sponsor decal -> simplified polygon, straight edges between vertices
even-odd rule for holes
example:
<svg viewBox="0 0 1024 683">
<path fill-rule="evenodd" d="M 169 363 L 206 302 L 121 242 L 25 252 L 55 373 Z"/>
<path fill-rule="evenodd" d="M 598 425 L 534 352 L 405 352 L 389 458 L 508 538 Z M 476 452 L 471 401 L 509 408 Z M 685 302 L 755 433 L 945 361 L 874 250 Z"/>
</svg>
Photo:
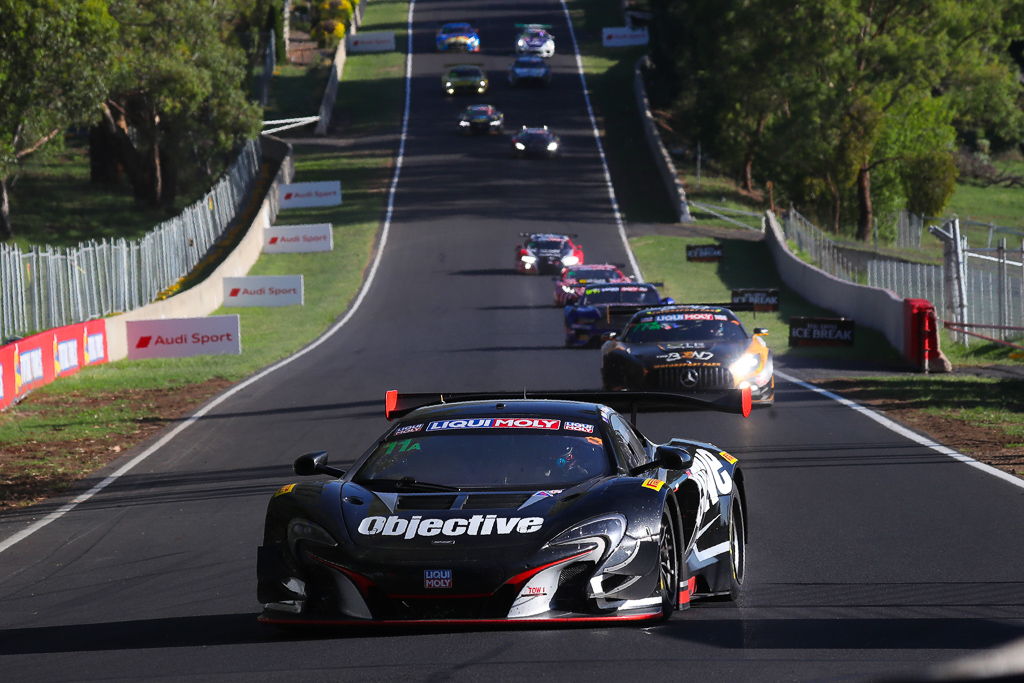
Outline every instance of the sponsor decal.
<svg viewBox="0 0 1024 683">
<path fill-rule="evenodd" d="M 346 41 L 346 50 L 350 53 L 359 53 L 393 51 L 396 49 L 395 32 L 360 32 L 348 35 Z"/>
<path fill-rule="evenodd" d="M 126 328 L 129 359 L 135 359 L 241 353 L 239 315 L 225 315 L 196 318 L 166 319 L 126 322 Z"/>
<path fill-rule="evenodd" d="M 398 452 L 404 452 L 416 450 L 421 450 L 421 446 L 412 439 L 405 439 L 401 441 L 393 441 L 384 446 L 383 452 L 389 455 L 394 452 L 397 447 Z"/>
<path fill-rule="evenodd" d="M 86 365 L 105 359 L 104 342 L 104 333 L 98 333 L 96 334 L 89 334 L 86 338 L 85 355 Z"/>
<path fill-rule="evenodd" d="M 465 535 L 470 536 L 479 536 L 521 534 L 530 534 L 540 530 L 544 521 L 542 517 L 500 517 L 494 514 L 474 515 L 468 518 L 427 518 L 417 515 L 407 519 L 393 515 L 387 517 L 379 516 L 368 516 L 361 521 L 357 528 L 359 534 L 368 536 L 377 535 L 399 537 L 410 539 L 420 536 L 425 537 L 441 536 L 450 537 Z"/>
<path fill-rule="evenodd" d="M 562 429 L 587 433 L 594 433 L 594 426 L 590 424 L 566 421 Z"/>
<path fill-rule="evenodd" d="M 533 418 L 467 418 L 465 419 L 453 419 L 430 422 L 427 426 L 427 431 L 435 431 L 455 429 L 484 429 L 488 428 L 505 429 L 535 429 L 558 430 L 561 421 L 557 419 Z"/>
<path fill-rule="evenodd" d="M 719 454 L 720 456 L 731 464 L 735 464 L 738 460 L 738 459 L 726 452 L 722 451 Z"/>
<path fill-rule="evenodd" d="M 691 466 L 688 472 L 699 483 L 701 488 L 707 493 L 707 497 L 702 497 L 698 509 L 698 514 L 701 515 L 709 509 L 710 505 L 717 504 L 721 495 L 727 495 L 732 492 L 733 487 L 732 478 L 725 470 L 721 462 L 711 453 L 704 449 L 696 449 Z"/>
<path fill-rule="evenodd" d="M 596 437 L 590 436 L 592 437 L 586 437 L 586 440 L 590 443 L 594 445 L 599 446 L 603 445 L 603 441 L 600 437 Z"/>
<path fill-rule="evenodd" d="M 263 253 L 297 253 L 331 251 L 333 247 L 333 232 L 331 223 L 309 224 L 274 226 L 268 227 L 265 231 Z"/>
<path fill-rule="evenodd" d="M 64 372 L 78 368 L 78 339 L 71 339 L 58 342 L 55 336 L 54 346 L 55 374 L 60 374 Z"/>
<path fill-rule="evenodd" d="M 261 276 L 227 277 L 223 278 L 224 296 L 224 306 L 230 307 L 303 305 L 304 281 L 302 275 L 285 275 L 283 276 Z"/>
<path fill-rule="evenodd" d="M 791 346 L 837 346 L 842 345 L 851 347 L 854 343 L 855 321 L 844 318 L 830 318 L 790 317 L 789 342 Z"/>
<path fill-rule="evenodd" d="M 420 431 L 423 429 L 424 426 L 421 422 L 420 424 L 400 426 L 401 427 L 396 428 L 392 434 L 392 436 L 396 436 Z"/>
<path fill-rule="evenodd" d="M 18 383 L 21 387 L 44 379 L 43 355 L 42 348 L 35 348 L 23 351 L 19 350 L 17 353 L 19 374 Z"/>
<path fill-rule="evenodd" d="M 602 43 L 604 47 L 624 47 L 642 45 L 647 45 L 649 41 L 649 35 L 646 28 L 634 28 L 622 26 L 624 27 L 605 27 L 602 31 Z"/>
<path fill-rule="evenodd" d="M 294 489 L 297 484 L 293 483 L 292 484 L 288 484 L 281 487 L 273 494 L 273 497 L 276 497 L 290 493 Z"/>
<path fill-rule="evenodd" d="M 686 248 L 686 255 L 687 261 L 708 262 L 721 260 L 723 256 L 722 246 L 718 244 L 708 244 L 704 245 L 688 245 Z"/>
<path fill-rule="evenodd" d="M 657 355 L 656 358 L 670 363 L 685 360 L 697 360 L 704 361 L 709 360 L 715 356 L 711 351 L 685 351 L 683 352 L 673 352 Z"/>
<path fill-rule="evenodd" d="M 548 593 L 546 586 L 526 586 L 523 591 L 523 595 L 534 596 L 546 596 Z"/>
<path fill-rule="evenodd" d="M 446 589 L 452 587 L 452 569 L 428 569 L 424 571 L 424 588 L 431 589 Z"/>
<path fill-rule="evenodd" d="M 754 311 L 775 311 L 779 309 L 779 295 L 777 289 L 735 289 L 731 290 L 731 304 L 751 305 Z"/>
<path fill-rule="evenodd" d="M 342 204 L 342 189 L 340 180 L 332 181 L 310 182 L 287 184 L 282 184 L 279 189 L 279 209 L 325 206 L 336 206 Z"/>
<path fill-rule="evenodd" d="M 649 478 L 645 480 L 642 484 L 643 487 L 651 489 L 655 491 L 660 491 L 665 484 L 663 480 Z"/>
</svg>

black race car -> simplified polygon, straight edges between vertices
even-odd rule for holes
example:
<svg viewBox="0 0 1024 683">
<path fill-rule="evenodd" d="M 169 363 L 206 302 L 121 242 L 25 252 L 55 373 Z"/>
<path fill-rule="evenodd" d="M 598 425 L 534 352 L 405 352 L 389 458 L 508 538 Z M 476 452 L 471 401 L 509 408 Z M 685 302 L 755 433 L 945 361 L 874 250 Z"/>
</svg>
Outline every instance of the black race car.
<svg viewBox="0 0 1024 683">
<path fill-rule="evenodd" d="M 549 233 L 520 233 L 520 236 L 526 238 L 525 242 L 516 246 L 516 268 L 521 273 L 560 273 L 563 268 L 583 264 L 585 256 L 582 245 L 572 241 L 576 234 L 568 235 Z"/>
<path fill-rule="evenodd" d="M 605 334 L 619 332 L 638 310 L 646 309 L 654 305 L 673 303 L 672 298 L 661 298 L 654 283 L 610 283 L 584 286 L 582 293 L 564 307 L 565 347 L 583 347 L 599 344 Z"/>
<path fill-rule="evenodd" d="M 738 392 L 715 403 L 679 394 L 576 392 L 445 395 L 387 393 L 386 415 L 399 418 L 346 473 L 328 464 L 326 452 L 309 453 L 294 462 L 297 475 L 327 474 L 328 480 L 283 485 L 270 499 L 257 567 L 258 599 L 265 606 L 259 621 L 282 625 L 391 623 L 416 621 L 506 622 L 663 619 L 700 596 L 736 597 L 745 579 L 746 509 L 742 477 L 735 458 L 711 444 L 677 438 L 661 445 L 652 443 L 612 407 L 627 411 L 715 409 L 749 414 L 749 393 Z"/>
<path fill-rule="evenodd" d="M 491 105 L 487 104 L 477 104 L 466 107 L 461 114 L 458 124 L 461 133 L 488 133 L 492 132 L 499 133 L 503 132 L 504 114 Z"/>
<path fill-rule="evenodd" d="M 549 130 L 548 126 L 530 128 L 524 125 L 520 131 L 512 138 L 512 152 L 515 157 L 531 157 L 554 158 L 560 151 L 560 138 Z"/>
<path fill-rule="evenodd" d="M 602 383 L 606 390 L 630 389 L 634 390 L 679 391 L 689 393 L 750 388 L 755 404 L 771 405 L 774 401 L 773 355 L 762 338 L 768 333 L 765 328 L 754 328 L 752 333 L 747 332 L 732 310 L 718 305 L 685 304 L 638 311 L 623 329 L 621 335 L 605 342 L 602 348 Z"/>
</svg>

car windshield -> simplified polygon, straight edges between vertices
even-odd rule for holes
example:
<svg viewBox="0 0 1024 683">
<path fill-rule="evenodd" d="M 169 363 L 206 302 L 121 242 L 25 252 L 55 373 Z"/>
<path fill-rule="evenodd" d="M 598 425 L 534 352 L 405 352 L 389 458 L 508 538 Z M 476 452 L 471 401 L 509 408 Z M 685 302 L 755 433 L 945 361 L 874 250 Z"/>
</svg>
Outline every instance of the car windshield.
<svg viewBox="0 0 1024 683">
<path fill-rule="evenodd" d="M 610 288 L 600 288 L 586 289 L 582 297 L 579 301 L 579 305 L 624 303 L 629 304 L 642 304 L 647 305 L 661 303 L 657 292 L 654 288 L 632 287 L 614 287 Z"/>
<path fill-rule="evenodd" d="M 470 115 L 490 115 L 491 111 L 490 107 L 485 105 L 486 106 L 472 106 L 466 109 L 466 113 Z"/>
<path fill-rule="evenodd" d="M 634 342 L 703 341 L 738 341 L 746 339 L 746 332 L 738 321 L 722 314 L 702 313 L 672 313 L 670 314 L 644 316 L 631 322 L 623 334 L 623 341 Z"/>
<path fill-rule="evenodd" d="M 482 73 L 477 69 L 469 67 L 452 69 L 449 73 L 449 77 L 460 78 L 482 78 Z"/>
<path fill-rule="evenodd" d="M 448 24 L 444 25 L 442 29 L 442 33 L 455 33 L 468 32 L 470 28 L 469 24 L 461 23 L 456 23 L 452 24 Z"/>
<path fill-rule="evenodd" d="M 531 250 L 548 251 L 562 251 L 564 242 L 552 240 L 539 240 L 530 242 L 528 246 Z"/>
<path fill-rule="evenodd" d="M 584 280 L 591 281 L 616 279 L 620 277 L 618 271 L 612 267 L 608 269 L 597 269 L 575 270 L 569 270 L 566 274 L 566 279 Z"/>
<path fill-rule="evenodd" d="M 506 416 L 440 420 L 426 423 L 411 423 L 397 427 L 374 451 L 355 476 L 355 482 L 375 490 L 415 490 L 418 484 L 433 490 L 495 488 L 532 489 L 562 489 L 613 471 L 613 460 L 597 426 L 593 423 L 568 421 L 557 418 L 511 417 Z"/>
<path fill-rule="evenodd" d="M 533 57 L 525 57 L 521 58 L 518 58 L 513 65 L 518 68 L 542 68 L 545 63 L 542 59 Z"/>
</svg>

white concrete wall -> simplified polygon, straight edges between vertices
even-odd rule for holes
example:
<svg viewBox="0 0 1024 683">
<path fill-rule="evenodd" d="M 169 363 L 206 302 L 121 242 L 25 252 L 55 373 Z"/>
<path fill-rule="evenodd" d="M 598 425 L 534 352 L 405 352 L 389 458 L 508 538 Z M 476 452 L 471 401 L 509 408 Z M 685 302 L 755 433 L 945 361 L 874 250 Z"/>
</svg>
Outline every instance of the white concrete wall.
<svg viewBox="0 0 1024 683">
<path fill-rule="evenodd" d="M 817 305 L 834 311 L 841 316 L 853 319 L 858 327 L 867 327 L 881 332 L 902 356 L 905 351 L 905 319 L 904 300 L 889 290 L 855 284 L 835 277 L 803 261 L 789 251 L 782 228 L 774 214 L 768 210 L 765 215 L 765 241 L 770 250 L 777 269 L 783 281 L 807 300 Z"/>
</svg>

